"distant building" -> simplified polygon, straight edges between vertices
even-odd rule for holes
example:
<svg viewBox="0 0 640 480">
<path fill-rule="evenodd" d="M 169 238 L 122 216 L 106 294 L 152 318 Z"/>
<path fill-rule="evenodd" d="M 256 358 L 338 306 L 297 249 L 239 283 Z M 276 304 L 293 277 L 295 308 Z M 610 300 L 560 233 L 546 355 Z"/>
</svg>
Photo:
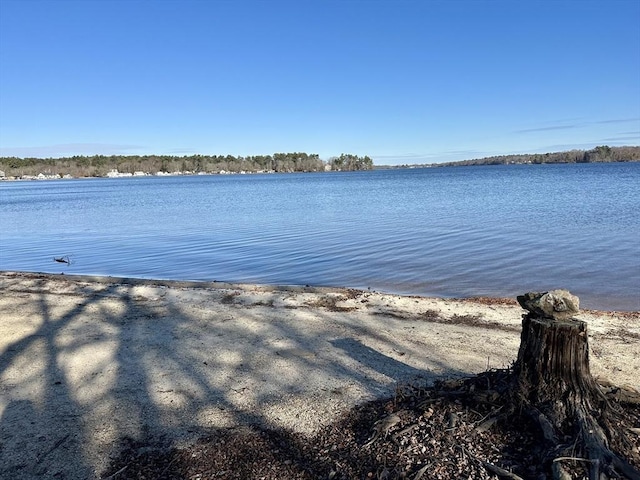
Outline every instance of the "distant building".
<svg viewBox="0 0 640 480">
<path fill-rule="evenodd" d="M 121 173 L 116 169 L 114 169 L 112 170 L 105 175 L 110 178 L 121 177 L 129 177 L 133 175 L 130 173 Z"/>
</svg>

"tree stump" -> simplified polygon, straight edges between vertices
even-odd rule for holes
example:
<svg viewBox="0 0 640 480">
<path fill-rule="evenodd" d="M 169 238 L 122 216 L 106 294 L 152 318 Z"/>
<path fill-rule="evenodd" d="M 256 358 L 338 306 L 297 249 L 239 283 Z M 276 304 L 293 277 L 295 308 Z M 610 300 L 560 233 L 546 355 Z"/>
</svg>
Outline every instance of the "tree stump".
<svg viewBox="0 0 640 480">
<path fill-rule="evenodd" d="M 529 413 L 541 428 L 545 438 L 551 446 L 550 455 L 557 458 L 565 456 L 571 446 L 571 457 L 575 458 L 577 448 L 581 460 L 589 463 L 589 480 L 601 480 L 605 478 L 618 478 L 622 475 L 634 480 L 640 480 L 640 473 L 627 462 L 612 452 L 611 446 L 620 447 L 625 443 L 624 434 L 615 428 L 615 411 L 590 373 L 589 364 L 589 348 L 586 322 L 572 318 L 579 310 L 579 300 L 564 289 L 541 293 L 528 293 L 517 298 L 521 306 L 529 312 L 523 316 L 521 342 L 517 360 L 513 368 L 514 384 L 511 394 L 516 407 Z M 562 478 L 562 468 L 557 464 L 557 477 Z"/>
</svg>

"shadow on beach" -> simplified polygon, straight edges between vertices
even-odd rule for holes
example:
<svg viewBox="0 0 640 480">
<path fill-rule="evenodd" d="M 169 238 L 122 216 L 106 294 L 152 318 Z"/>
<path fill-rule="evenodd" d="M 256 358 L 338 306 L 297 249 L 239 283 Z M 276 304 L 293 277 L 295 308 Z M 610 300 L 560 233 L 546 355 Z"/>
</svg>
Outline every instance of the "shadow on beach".
<svg viewBox="0 0 640 480">
<path fill-rule="evenodd" d="M 88 479 L 107 475 L 109 459 L 119 455 L 123 444 L 149 441 L 169 447 L 243 424 L 279 434 L 265 437 L 277 449 L 296 448 L 297 434 L 330 423 L 336 412 L 350 408 L 353 404 L 392 393 L 398 382 L 424 382 L 462 373 L 439 361 L 437 352 L 421 352 L 428 360 L 416 366 L 420 346 L 405 355 L 407 347 L 371 325 L 342 321 L 350 312 L 331 312 L 318 308 L 278 308 L 284 292 L 275 289 L 255 304 L 235 304 L 229 292 L 203 289 L 183 289 L 143 283 L 94 283 L 59 277 L 33 275 L 22 280 L 5 280 L 5 294 L 13 298 L 0 309 L 4 330 L 15 332 L 0 344 L 0 478 L 22 479 L 43 478 Z M 340 323 L 340 335 L 336 335 L 335 324 Z M 307 409 L 310 402 L 318 410 Z"/>
</svg>

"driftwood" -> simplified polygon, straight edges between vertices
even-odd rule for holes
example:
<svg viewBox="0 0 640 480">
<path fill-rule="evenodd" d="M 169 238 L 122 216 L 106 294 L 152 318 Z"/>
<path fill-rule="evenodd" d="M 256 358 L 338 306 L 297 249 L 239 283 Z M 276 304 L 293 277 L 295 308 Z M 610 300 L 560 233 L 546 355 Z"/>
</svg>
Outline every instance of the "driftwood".
<svg viewBox="0 0 640 480">
<path fill-rule="evenodd" d="M 66 256 L 56 257 L 53 258 L 54 261 L 58 263 L 63 263 L 69 265 L 71 265 L 72 262 L 69 256 L 67 254 Z"/>
</svg>

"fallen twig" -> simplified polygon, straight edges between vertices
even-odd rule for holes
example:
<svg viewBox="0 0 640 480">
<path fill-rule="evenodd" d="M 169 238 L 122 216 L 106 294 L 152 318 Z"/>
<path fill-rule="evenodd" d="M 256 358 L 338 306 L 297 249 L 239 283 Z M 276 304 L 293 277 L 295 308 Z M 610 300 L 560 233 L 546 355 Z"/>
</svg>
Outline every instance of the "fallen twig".
<svg viewBox="0 0 640 480">
<path fill-rule="evenodd" d="M 519 476 L 502 468 L 485 461 L 479 460 L 485 468 L 498 475 L 507 478 L 514 480 L 524 480 Z"/>
<path fill-rule="evenodd" d="M 431 465 L 431 463 L 428 464 L 424 466 L 419 470 L 417 472 L 413 479 L 414 480 L 420 480 L 423 476 L 426 471 Z"/>
<path fill-rule="evenodd" d="M 375 421 L 373 428 L 374 432 L 368 440 L 362 447 L 367 447 L 373 443 L 382 435 L 386 435 L 392 427 L 399 423 L 400 423 L 401 419 L 395 414 L 391 414 L 376 422 Z"/>
<path fill-rule="evenodd" d="M 406 434 L 409 433 L 419 426 L 416 424 L 414 424 L 394 434 L 392 437 L 393 440 L 396 441 L 401 437 Z"/>
<path fill-rule="evenodd" d="M 553 476 L 554 480 L 571 480 L 572 477 L 567 472 L 562 466 L 559 462 L 566 461 L 580 461 L 589 463 L 593 463 L 591 459 L 576 457 L 556 457 L 552 462 L 552 468 Z"/>
<path fill-rule="evenodd" d="M 503 407 L 501 407 L 494 409 L 476 423 L 475 432 L 483 432 L 489 430 L 496 422 L 499 418 L 498 413 Z"/>
<path fill-rule="evenodd" d="M 70 434 L 68 434 L 56 441 L 54 445 L 48 450 L 38 457 L 36 464 L 40 464 L 44 459 L 47 456 L 61 445 L 69 438 Z"/>
<path fill-rule="evenodd" d="M 125 471 L 129 466 L 129 464 L 126 465 L 117 471 L 113 474 L 101 480 L 112 480 L 116 478 L 116 476 Z"/>
<path fill-rule="evenodd" d="M 553 462 L 568 461 L 581 461 L 590 463 L 594 461 L 593 460 L 585 458 L 575 457 L 558 457 L 553 460 Z"/>
<path fill-rule="evenodd" d="M 160 475 L 160 478 L 162 478 L 169 468 L 175 461 L 175 460 L 179 457 L 175 456 L 174 457 L 167 465 L 163 470 Z"/>
<path fill-rule="evenodd" d="M 511 479 L 512 480 L 523 480 L 523 478 L 509 471 L 488 462 L 484 461 L 473 455 L 469 451 L 463 447 L 460 447 L 464 453 L 468 455 L 471 458 L 483 465 L 486 469 L 499 476 Z"/>
</svg>

